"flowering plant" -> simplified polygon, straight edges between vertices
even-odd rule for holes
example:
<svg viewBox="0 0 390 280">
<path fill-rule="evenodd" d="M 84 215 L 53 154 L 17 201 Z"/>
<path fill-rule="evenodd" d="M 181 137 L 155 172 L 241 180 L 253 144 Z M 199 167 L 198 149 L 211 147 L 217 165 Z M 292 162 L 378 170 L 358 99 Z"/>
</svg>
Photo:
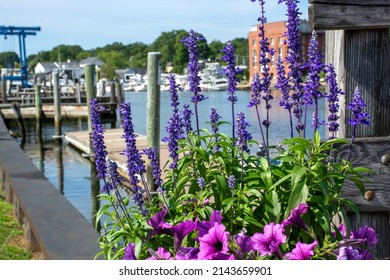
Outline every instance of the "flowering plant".
<svg viewBox="0 0 390 280">
<path fill-rule="evenodd" d="M 199 82 L 197 58 L 197 40 L 202 39 L 192 31 L 183 40 L 189 51 L 189 79 L 194 96 L 192 100 L 195 109 L 196 129 L 192 129 L 191 120 L 192 114 L 187 103 L 180 112 L 178 88 L 173 74 L 170 79 L 172 115 L 168 122 L 167 135 L 163 140 L 168 143 L 169 157 L 164 179 L 154 148 L 137 151 L 136 136 L 132 120 L 130 103 L 121 103 L 120 110 L 123 122 L 123 137 L 126 143 L 127 173 L 132 193 L 132 203 L 119 190 L 125 179 L 118 173 L 116 163 L 107 159 L 104 142 L 104 134 L 99 115 L 101 108 L 95 98 L 91 100 L 92 139 L 98 175 L 104 182 L 100 199 L 109 202 L 102 206 L 97 215 L 97 222 L 105 218 L 102 234 L 100 238 L 101 253 L 107 259 L 336 259 L 372 259 L 370 251 L 378 240 L 375 233 L 368 225 L 353 232 L 350 228 L 346 211 L 351 209 L 358 215 L 358 208 L 353 202 L 341 195 L 343 186 L 347 180 L 353 181 L 363 194 L 364 190 L 363 178 L 371 170 L 353 167 L 348 159 L 337 159 L 333 156 L 336 146 L 349 141 L 336 138 L 338 114 L 337 94 L 344 94 L 337 86 L 333 66 L 319 65 L 315 32 L 311 42 L 310 57 L 308 67 L 309 78 L 303 86 L 297 39 L 298 13 L 295 0 L 287 0 L 289 17 L 287 34 L 289 71 L 285 71 L 279 57 L 277 86 L 282 92 L 281 106 L 290 111 L 291 135 L 293 135 L 293 113 L 297 120 L 296 129 L 300 136 L 286 140 L 275 147 L 269 147 L 268 130 L 271 124 L 269 100 L 273 98 L 271 94 L 267 54 L 275 54 L 269 47 L 264 32 L 264 1 L 259 1 L 262 10 L 260 40 L 263 70 L 253 78 L 252 99 L 248 106 L 255 106 L 261 132 L 264 125 L 266 133 L 262 137 L 260 156 L 251 155 L 251 147 L 257 144 L 248 131 L 249 124 L 242 112 L 235 114 L 234 105 L 238 98 L 235 94 L 238 70 L 234 64 L 234 48 L 230 41 L 222 51 L 228 66 L 226 70 L 229 81 L 228 100 L 232 105 L 232 136 L 220 133 L 220 126 L 230 124 L 222 120 L 216 109 L 212 109 L 210 115 L 210 130 L 199 128 L 197 105 L 206 99 L 199 91 Z M 306 125 L 306 108 L 311 105 L 318 106 L 318 98 L 327 97 L 331 104 L 329 124 L 330 140 L 321 141 L 318 128 L 321 123 L 316 109 L 313 119 L 314 134 L 311 140 L 303 138 Z M 358 88 L 349 107 L 352 111 L 351 125 L 369 124 L 367 113 L 363 113 L 364 104 Z M 153 177 L 156 193 L 149 192 L 145 178 L 145 159 L 153 169 Z M 329 93 L 320 93 L 318 75 L 325 68 Z M 262 98 L 265 102 L 266 118 L 262 123 L 259 113 Z M 335 223 L 335 216 L 345 221 L 345 226 Z"/>
</svg>

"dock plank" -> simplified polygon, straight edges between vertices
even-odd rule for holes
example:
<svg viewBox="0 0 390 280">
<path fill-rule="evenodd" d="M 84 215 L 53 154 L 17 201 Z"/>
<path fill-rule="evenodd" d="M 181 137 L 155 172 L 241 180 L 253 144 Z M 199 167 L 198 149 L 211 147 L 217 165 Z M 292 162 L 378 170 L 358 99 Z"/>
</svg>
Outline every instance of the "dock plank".
<svg viewBox="0 0 390 280">
<path fill-rule="evenodd" d="M 121 128 L 116 128 L 114 129 L 106 129 L 104 133 L 104 140 L 108 154 L 108 156 L 111 160 L 116 162 L 121 172 L 119 172 L 127 178 L 126 157 L 123 153 L 125 146 L 125 142 L 122 137 L 123 131 Z M 89 143 L 89 135 L 88 131 L 74 131 L 68 132 L 64 135 L 65 140 L 78 149 L 87 154 L 91 154 Z M 167 144 L 161 141 L 160 146 L 160 168 L 163 170 L 165 164 L 169 158 L 169 153 Z M 141 151 L 146 148 L 148 148 L 147 144 L 147 140 L 145 135 L 138 135 L 136 138 L 137 149 Z M 163 171 L 163 177 L 165 173 Z"/>
</svg>

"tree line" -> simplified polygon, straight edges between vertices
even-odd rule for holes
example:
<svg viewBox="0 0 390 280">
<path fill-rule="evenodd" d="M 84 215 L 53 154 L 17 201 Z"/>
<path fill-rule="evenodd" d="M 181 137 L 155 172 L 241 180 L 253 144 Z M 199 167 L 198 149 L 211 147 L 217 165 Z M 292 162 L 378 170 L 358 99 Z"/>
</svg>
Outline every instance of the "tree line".
<svg viewBox="0 0 390 280">
<path fill-rule="evenodd" d="M 188 62 L 188 53 L 186 48 L 181 41 L 184 35 L 188 35 L 188 31 L 180 29 L 162 33 L 151 45 L 139 42 L 124 44 L 120 42 L 114 42 L 103 47 L 99 47 L 85 51 L 80 45 L 59 45 L 55 47 L 50 51 L 40 51 L 39 53 L 28 56 L 29 68 L 31 69 L 39 62 L 49 62 L 73 60 L 80 60 L 97 55 L 105 64 L 102 69 L 102 74 L 108 78 L 115 78 L 115 69 L 136 68 L 146 68 L 147 64 L 147 52 L 161 52 L 162 56 L 161 61 L 163 69 L 168 65 L 172 66 L 175 73 L 182 74 Z M 226 44 L 218 40 L 214 40 L 208 43 L 206 37 L 205 40 L 199 42 L 199 57 L 204 60 L 209 61 L 219 61 L 222 55 L 221 51 Z M 236 50 L 237 64 L 243 64 L 248 65 L 248 42 L 246 38 L 234 38 L 232 42 Z M 0 53 L 0 66 L 5 67 L 17 64 L 19 60 L 18 55 L 14 52 L 8 52 L 4 53 Z"/>
</svg>

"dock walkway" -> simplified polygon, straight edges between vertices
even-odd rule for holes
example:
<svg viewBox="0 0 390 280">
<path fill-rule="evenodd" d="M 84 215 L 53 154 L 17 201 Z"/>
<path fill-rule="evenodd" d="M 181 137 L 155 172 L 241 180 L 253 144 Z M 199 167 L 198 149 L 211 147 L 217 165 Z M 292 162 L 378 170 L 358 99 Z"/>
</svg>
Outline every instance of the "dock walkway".
<svg viewBox="0 0 390 280">
<path fill-rule="evenodd" d="M 122 153 L 125 148 L 125 142 L 122 137 L 123 131 L 121 128 L 116 128 L 114 129 L 106 129 L 104 133 L 104 140 L 108 154 L 109 158 L 117 163 L 120 173 L 126 177 L 127 177 L 126 158 Z M 77 131 L 73 132 L 67 132 L 64 137 L 67 142 L 87 154 L 91 154 L 89 143 L 89 135 L 88 131 Z M 166 143 L 160 143 L 160 166 L 163 171 L 163 167 L 168 159 L 169 151 Z M 137 148 L 141 151 L 146 148 L 148 148 L 146 136 L 142 135 L 138 135 L 136 139 Z"/>
</svg>

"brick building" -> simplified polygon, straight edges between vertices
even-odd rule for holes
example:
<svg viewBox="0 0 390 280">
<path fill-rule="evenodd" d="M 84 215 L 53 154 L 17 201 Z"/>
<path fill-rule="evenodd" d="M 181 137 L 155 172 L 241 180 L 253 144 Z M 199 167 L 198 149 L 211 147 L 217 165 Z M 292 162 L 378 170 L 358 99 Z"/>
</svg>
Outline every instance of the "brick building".
<svg viewBox="0 0 390 280">
<path fill-rule="evenodd" d="M 277 55 L 281 55 L 284 59 L 287 54 L 287 45 L 284 44 L 286 28 L 286 21 L 282 21 L 278 22 L 265 23 L 265 34 L 269 40 L 270 48 L 275 49 L 275 55 L 269 58 L 271 61 L 269 65 L 270 69 L 270 75 L 276 79 L 276 65 Z M 249 54 L 249 67 L 250 77 L 252 78 L 256 72 L 260 73 L 259 62 L 259 52 L 260 50 L 258 32 L 259 34 L 259 24 L 251 28 L 248 34 Z M 311 33 L 307 20 L 302 20 L 300 26 L 300 31 L 302 35 L 301 40 L 302 49 L 301 56 L 303 62 L 307 61 L 307 54 Z M 319 44 L 319 48 L 324 58 L 325 50 L 325 32 L 317 32 L 317 37 Z M 285 62 L 284 64 L 287 72 L 287 63 Z"/>
</svg>

